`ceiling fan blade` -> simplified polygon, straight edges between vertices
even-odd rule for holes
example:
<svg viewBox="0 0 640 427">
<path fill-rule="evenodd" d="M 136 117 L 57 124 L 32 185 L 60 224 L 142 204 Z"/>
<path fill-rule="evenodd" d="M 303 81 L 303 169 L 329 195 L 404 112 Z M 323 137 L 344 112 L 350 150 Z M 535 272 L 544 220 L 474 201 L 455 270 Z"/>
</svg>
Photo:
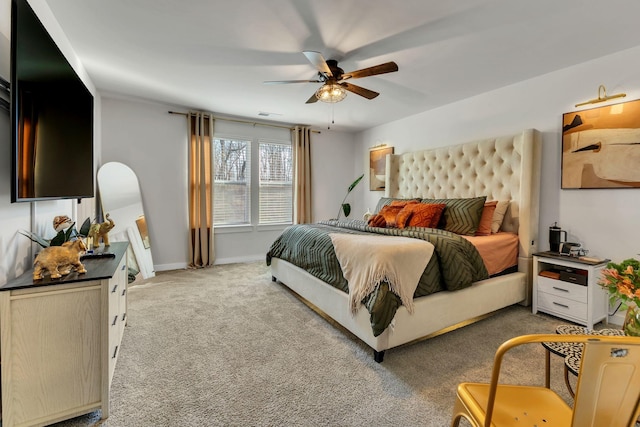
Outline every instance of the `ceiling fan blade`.
<svg viewBox="0 0 640 427">
<path fill-rule="evenodd" d="M 333 75 L 326 61 L 323 56 L 319 52 L 311 51 L 303 51 L 303 53 L 314 67 L 320 72 L 325 74 L 329 76 Z"/>
<path fill-rule="evenodd" d="M 354 85 L 349 83 L 344 82 L 339 84 L 349 91 L 356 94 L 369 99 L 373 99 L 379 95 L 379 93 L 359 86 Z"/>
<path fill-rule="evenodd" d="M 267 84 L 281 84 L 300 83 L 322 83 L 322 81 L 318 80 L 288 80 L 286 81 L 265 81 L 262 83 Z"/>
<path fill-rule="evenodd" d="M 306 102 L 306 104 L 314 103 L 318 101 L 318 99 L 315 93 L 314 91 L 314 93 Z"/>
<path fill-rule="evenodd" d="M 359 78 L 382 74 L 398 71 L 398 65 L 394 62 L 386 62 L 388 63 L 381 64 L 371 67 L 367 68 L 346 73 L 342 74 L 341 80 L 345 80 L 351 78 Z"/>
</svg>

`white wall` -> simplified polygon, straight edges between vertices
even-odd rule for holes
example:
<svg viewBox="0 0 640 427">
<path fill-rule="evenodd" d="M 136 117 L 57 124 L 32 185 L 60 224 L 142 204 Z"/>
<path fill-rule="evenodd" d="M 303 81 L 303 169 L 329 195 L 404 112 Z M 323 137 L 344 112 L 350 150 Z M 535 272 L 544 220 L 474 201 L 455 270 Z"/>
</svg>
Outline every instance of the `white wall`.
<svg viewBox="0 0 640 427">
<path fill-rule="evenodd" d="M 362 132 L 357 136 L 360 155 L 356 162 L 364 171 L 368 164 L 368 147 L 381 142 L 395 146 L 395 153 L 401 153 L 424 148 L 455 144 L 481 138 L 512 134 L 527 128 L 536 128 L 542 132 L 543 144 L 539 238 L 540 250 L 548 250 L 548 229 L 555 221 L 569 233 L 569 240 L 581 243 L 594 255 L 619 261 L 634 256 L 640 252 L 640 229 L 636 226 L 640 213 L 640 189 L 582 190 L 560 190 L 561 122 L 563 112 L 577 111 L 574 104 L 597 97 L 598 85 L 604 84 L 609 95 L 621 92 L 627 93 L 626 101 L 640 98 L 640 46 L 615 54 L 542 76 Z M 375 205 L 381 193 L 367 192 L 362 199 L 360 209 Z"/>
<path fill-rule="evenodd" d="M 535 128 L 541 131 L 543 142 L 539 234 L 539 250 L 548 250 L 548 229 L 555 221 L 568 232 L 568 240 L 581 243 L 593 255 L 618 261 L 637 256 L 640 252 L 640 189 L 580 190 L 560 190 L 562 113 L 577 111 L 575 104 L 597 97 L 599 84 L 604 84 L 609 95 L 624 92 L 628 95 L 621 101 L 640 99 L 640 46 L 625 51 L 542 76 L 362 132 L 357 135 L 359 150 L 356 166 L 363 170 L 368 169 L 368 147 L 382 143 L 394 145 L 396 154 L 426 148 L 450 145 L 482 138 L 513 134 L 527 128 Z M 367 191 L 360 200 L 358 207 L 361 212 L 374 205 L 383 193 Z M 614 321 L 620 324 L 621 318 Z"/>
<path fill-rule="evenodd" d="M 103 139 L 102 162 L 119 161 L 131 167 L 138 176 L 150 235 L 154 263 L 156 271 L 186 267 L 188 255 L 187 188 L 187 124 L 185 116 L 168 114 L 168 111 L 186 112 L 187 108 L 124 98 L 104 93 L 102 103 L 102 131 Z M 353 163 L 355 145 L 351 134 L 322 130 L 321 134 L 312 133 L 312 155 L 313 215 L 315 219 L 326 219 L 334 217 L 348 186 L 354 179 Z M 282 227 L 246 227 L 238 229 L 220 229 L 215 231 L 215 249 L 216 263 L 225 263 L 264 259 L 269 246 L 281 232 Z M 288 137 L 288 130 L 260 126 L 254 127 L 220 120 L 215 123 L 215 132 L 237 136 Z"/>
<path fill-rule="evenodd" d="M 76 202 L 68 200 L 10 204 L 11 143 L 10 138 L 9 113 L 0 109 L 0 220 L 3 224 L 0 228 L 0 286 L 32 267 L 31 259 L 38 246 L 32 246 L 29 239 L 19 234 L 19 230 L 30 230 L 49 238 L 56 234 L 51 223 L 55 215 L 67 215 L 76 220 L 80 217 L 80 223 L 85 217 L 96 215 L 92 199 L 86 199 L 80 206 L 76 206 Z M 100 126 L 100 98 L 82 66 L 47 5 L 43 0 L 31 0 L 30 4 L 62 51 L 94 96 L 95 109 L 94 118 L 95 154 L 100 152 L 99 130 Z M 10 81 L 10 41 L 11 27 L 10 0 L 0 0 L 0 74 L 5 80 Z"/>
</svg>

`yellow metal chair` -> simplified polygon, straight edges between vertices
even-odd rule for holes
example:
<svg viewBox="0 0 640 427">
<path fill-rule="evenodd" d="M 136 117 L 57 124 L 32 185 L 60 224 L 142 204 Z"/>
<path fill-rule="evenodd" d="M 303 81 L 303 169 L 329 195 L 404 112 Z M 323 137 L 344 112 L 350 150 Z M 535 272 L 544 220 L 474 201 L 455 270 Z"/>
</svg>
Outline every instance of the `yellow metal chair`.
<svg viewBox="0 0 640 427">
<path fill-rule="evenodd" d="M 537 334 L 516 337 L 503 343 L 496 351 L 490 384 L 472 383 L 462 383 L 458 386 L 451 427 L 459 426 L 461 418 L 465 418 L 475 427 L 529 426 L 546 427 L 633 427 L 640 414 L 640 338 L 623 336 Z M 512 348 L 524 344 L 541 342 L 568 342 L 584 344 L 573 408 L 551 389 L 539 386 L 531 386 L 498 384 L 501 365 L 505 353 Z"/>
</svg>

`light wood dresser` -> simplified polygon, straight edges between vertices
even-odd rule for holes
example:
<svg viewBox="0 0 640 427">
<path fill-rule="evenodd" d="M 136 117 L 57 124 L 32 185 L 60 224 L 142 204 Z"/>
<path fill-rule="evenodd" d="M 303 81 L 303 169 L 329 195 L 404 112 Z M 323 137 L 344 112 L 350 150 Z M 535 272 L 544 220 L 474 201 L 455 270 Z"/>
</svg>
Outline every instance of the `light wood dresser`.
<svg viewBox="0 0 640 427">
<path fill-rule="evenodd" d="M 88 272 L 84 274 L 73 273 L 52 281 L 48 276 L 34 283 L 31 270 L 0 288 L 0 368 L 2 401 L 2 427 L 46 425 L 100 409 L 102 418 L 107 418 L 109 413 L 109 391 L 126 322 L 128 274 L 126 260 L 127 242 L 117 242 L 107 248 L 115 257 L 89 258 L 82 260 Z"/>
</svg>

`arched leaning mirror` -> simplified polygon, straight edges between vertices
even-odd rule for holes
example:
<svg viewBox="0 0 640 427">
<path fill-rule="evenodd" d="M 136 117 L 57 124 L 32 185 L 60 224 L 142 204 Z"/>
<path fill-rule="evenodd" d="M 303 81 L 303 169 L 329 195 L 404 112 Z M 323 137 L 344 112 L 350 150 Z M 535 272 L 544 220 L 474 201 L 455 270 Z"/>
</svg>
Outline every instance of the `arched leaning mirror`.
<svg viewBox="0 0 640 427">
<path fill-rule="evenodd" d="M 104 215 L 109 214 L 116 226 L 108 233 L 111 241 L 130 241 L 129 262 L 130 271 L 135 275 L 137 271 L 144 279 L 155 276 L 150 242 L 148 236 L 145 213 L 143 207 L 139 183 L 138 179 L 134 171 L 124 164 L 117 162 L 109 162 L 101 166 L 98 171 L 97 179 L 103 213 Z"/>
</svg>

